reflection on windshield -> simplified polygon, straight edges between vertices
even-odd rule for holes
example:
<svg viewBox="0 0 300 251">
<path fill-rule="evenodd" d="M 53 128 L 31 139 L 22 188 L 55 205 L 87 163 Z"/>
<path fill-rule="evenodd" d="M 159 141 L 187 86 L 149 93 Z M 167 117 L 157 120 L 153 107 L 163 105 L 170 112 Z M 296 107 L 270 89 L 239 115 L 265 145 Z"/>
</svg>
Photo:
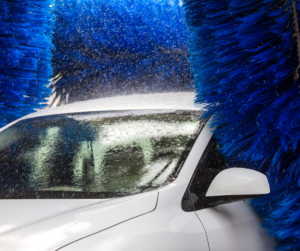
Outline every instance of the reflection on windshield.
<svg viewBox="0 0 300 251">
<path fill-rule="evenodd" d="M 57 115 L 35 118 L 22 121 L 9 128 L 0 134 L 0 191 L 14 192 L 35 191 L 56 191 L 90 193 L 108 192 L 113 193 L 137 193 L 154 189 L 162 185 L 168 178 L 174 170 L 189 140 L 194 133 L 199 124 L 199 113 L 183 111 L 151 111 L 98 112 L 67 115 Z"/>
</svg>

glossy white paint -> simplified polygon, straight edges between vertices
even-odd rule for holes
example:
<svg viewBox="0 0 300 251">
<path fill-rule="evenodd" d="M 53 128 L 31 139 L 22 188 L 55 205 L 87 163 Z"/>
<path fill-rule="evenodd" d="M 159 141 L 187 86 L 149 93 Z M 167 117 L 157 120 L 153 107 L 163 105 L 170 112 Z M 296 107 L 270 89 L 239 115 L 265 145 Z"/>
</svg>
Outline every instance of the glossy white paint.
<svg viewBox="0 0 300 251">
<path fill-rule="evenodd" d="M 114 251 L 195 251 L 265 251 L 272 250 L 272 244 L 261 228 L 259 219 L 245 202 L 237 202 L 194 212 L 184 212 L 181 207 L 181 202 L 198 162 L 212 135 L 211 130 L 208 123 L 202 130 L 182 168 L 177 179 L 168 185 L 152 192 L 117 199 L 99 200 L 0 200 L 0 244 L 1 250 L 10 251 L 52 251 L 56 250 L 69 251 L 93 251 L 97 250 Z M 49 115 L 91 111 L 146 109 L 163 109 L 198 110 L 193 103 L 193 93 L 173 93 L 169 94 L 154 94 L 125 96 L 81 102 L 41 111 L 27 116 L 22 119 Z M 17 122 L 17 121 L 0 130 L 0 131 Z"/>
<path fill-rule="evenodd" d="M 231 168 L 222 171 L 215 177 L 210 186 L 206 194 L 207 197 L 212 196 L 237 195 L 259 195 L 266 194 L 270 193 L 270 189 L 267 177 L 263 174 L 257 171 L 244 168 Z"/>
<path fill-rule="evenodd" d="M 187 187 L 199 160 L 199 156 L 204 150 L 212 135 L 208 125 L 206 125 L 202 130 L 201 134 L 196 141 L 186 160 L 178 177 L 175 181 L 168 185 L 159 189 L 159 196 L 157 208 L 150 214 L 145 215 L 123 223 L 112 228 L 70 244 L 59 250 L 66 251 L 80 251 L 88 248 L 89 251 L 103 250 L 118 251 L 164 251 L 169 250 L 176 251 L 180 251 L 184 250 L 189 251 L 203 251 L 209 250 L 206 233 L 197 215 L 193 212 L 184 212 L 181 207 L 181 201 Z"/>
<path fill-rule="evenodd" d="M 213 134 L 209 123 L 206 123 L 206 124 L 202 130 L 189 154 L 179 175 L 180 175 L 184 176 L 190 180 L 192 177 L 194 173 L 197 164 L 211 138 Z"/>
<path fill-rule="evenodd" d="M 195 105 L 194 100 L 194 96 L 195 96 L 193 92 L 177 92 L 173 93 L 161 93 L 145 94 L 141 94 L 122 96 L 111 97 L 78 102 L 52 108 L 43 109 L 37 112 L 30 114 L 19 119 L 0 129 L 0 132 L 21 120 L 29 118 L 51 115 L 60 114 L 72 113 L 85 112 L 100 111 L 119 110 L 144 110 L 151 109 L 188 110 L 201 110 L 201 106 Z"/>
<path fill-rule="evenodd" d="M 274 251 L 274 241 L 267 235 L 265 230 L 261 228 L 261 224 L 257 216 L 250 207 L 247 200 L 222 205 L 197 211 L 196 212 L 203 224 L 208 236 L 210 251 Z"/>
<path fill-rule="evenodd" d="M 49 212 L 51 209 L 55 211 L 55 206 L 61 207 L 69 203 L 62 200 L 62 205 L 54 201 L 51 206 L 51 200 L 39 200 L 39 203 L 28 200 L 18 200 L 15 205 L 19 208 L 18 213 L 28 219 L 27 225 L 22 228 L 21 224 L 17 223 L 20 227 L 16 228 L 12 227 L 10 231 L 4 232 L 0 237 L 0 244 L 1 250 L 10 251 L 46 251 L 55 250 L 62 246 L 86 236 L 106 229 L 120 223 L 153 211 L 156 207 L 158 195 L 157 191 L 150 192 L 116 199 L 104 200 L 89 200 L 94 204 L 83 206 L 79 208 L 60 213 L 55 215 L 49 216 Z M 17 210 L 12 210 L 6 212 L 6 225 L 2 225 L 3 220 L 1 214 L 1 228 L 10 224 L 8 222 L 14 222 L 14 217 L 21 217 L 15 214 Z M 44 210 L 46 205 L 49 206 L 47 218 L 47 213 L 38 220 L 34 218 L 34 213 L 38 215 L 41 210 Z M 22 206 L 27 203 L 27 209 L 30 208 L 33 212 L 26 211 L 22 212 Z M 1 206 L 5 204 L 6 200 L 1 200 Z M 68 201 L 72 204 L 72 200 Z"/>
<path fill-rule="evenodd" d="M 188 251 L 192 250 L 229 251 L 269 251 L 274 250 L 274 244 L 272 240 L 260 226 L 260 222 L 258 218 L 246 202 L 242 201 L 229 204 L 225 204 L 217 207 L 196 211 L 197 219 L 193 213 L 185 212 L 181 210 L 181 200 L 199 160 L 199 155 L 202 154 L 205 148 L 201 147 L 202 143 L 206 146 L 212 135 L 209 126 L 205 126 L 197 140 L 186 161 L 177 179 L 172 183 L 165 187 L 159 189 L 159 196 L 158 205 L 155 211 L 150 214 L 126 222 L 115 227 L 73 243 L 61 249 L 63 251 L 80 251 L 89 247 L 89 251 L 103 250 L 118 251 L 150 251 L 154 250 L 161 251 L 172 250 L 179 251 L 184 250 Z M 208 241 L 209 246 L 205 243 L 206 237 Z"/>
<path fill-rule="evenodd" d="M 153 212 L 123 223 L 117 226 L 73 243 L 58 250 L 65 251 L 80 251 L 84 250 L 93 251 L 103 250 L 116 251 L 194 251 L 209 251 L 205 230 L 194 212 L 184 212 L 181 208 L 181 199 L 190 180 L 180 175 L 174 182 L 159 190 L 159 196 L 157 208 Z"/>
<path fill-rule="evenodd" d="M 66 200 L 56 199 L 50 200 L 30 199 L 26 200 L 8 199 L 0 199 L 0 236 L 2 236 L 9 233 L 26 227 L 39 222 L 76 210 L 81 208 L 85 208 L 91 205 L 98 204 L 106 201 L 105 199 L 99 200 L 78 199 Z"/>
</svg>

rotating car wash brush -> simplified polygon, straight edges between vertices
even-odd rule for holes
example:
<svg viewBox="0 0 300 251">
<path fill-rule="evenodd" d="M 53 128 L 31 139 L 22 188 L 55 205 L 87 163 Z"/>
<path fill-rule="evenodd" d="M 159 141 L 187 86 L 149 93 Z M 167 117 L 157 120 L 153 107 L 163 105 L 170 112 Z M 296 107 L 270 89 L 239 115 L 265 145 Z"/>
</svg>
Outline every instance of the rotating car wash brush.
<svg viewBox="0 0 300 251">
<path fill-rule="evenodd" d="M 272 193 L 264 198 L 252 201 L 253 207 L 265 218 L 265 225 L 276 239 L 278 250 L 300 250 L 300 210 L 299 206 L 300 168 L 300 102 L 299 87 L 300 39 L 299 35 L 300 1 L 250 0 L 246 1 L 238 0 L 184 0 L 184 6 L 187 20 L 191 35 L 189 42 L 190 61 L 198 103 L 205 104 L 206 109 L 205 116 L 208 117 L 214 114 L 213 123 L 217 126 L 216 135 L 222 146 L 221 150 L 228 158 L 244 162 L 246 166 L 262 171 L 268 175 L 273 189 Z"/>
<path fill-rule="evenodd" d="M 54 33 L 54 43 L 55 47 L 53 60 L 54 70 L 52 105 L 128 93 L 139 93 L 160 92 L 182 90 L 192 90 L 192 83 L 187 54 L 187 46 L 188 31 L 185 23 L 184 12 L 178 0 L 142 0 L 138 1 L 130 0 L 57 0 L 55 13 L 56 19 Z"/>
<path fill-rule="evenodd" d="M 52 74 L 51 58 L 52 56 L 51 52 L 52 46 L 51 37 L 53 26 L 53 14 L 52 12 L 54 0 L 18 0 L 12 1 L 6 0 L 2 0 L 0 6 L 0 86 L 0 111 L 1 115 L 0 120 L 0 127 L 18 118 L 34 111 L 34 109 L 43 107 L 43 102 L 45 102 L 45 97 L 49 96 L 51 89 L 47 87 Z"/>
</svg>

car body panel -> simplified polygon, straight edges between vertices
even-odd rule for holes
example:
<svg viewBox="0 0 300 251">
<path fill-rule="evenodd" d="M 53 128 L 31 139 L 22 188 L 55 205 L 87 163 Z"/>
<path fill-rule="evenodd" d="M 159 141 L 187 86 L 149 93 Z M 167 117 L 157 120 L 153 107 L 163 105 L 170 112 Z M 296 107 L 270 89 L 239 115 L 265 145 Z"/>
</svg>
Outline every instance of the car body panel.
<svg viewBox="0 0 300 251">
<path fill-rule="evenodd" d="M 190 180 L 192 177 L 199 160 L 203 153 L 206 148 L 207 145 L 213 134 L 209 123 L 206 123 L 206 124 L 202 129 L 197 139 L 194 144 L 194 145 L 189 154 L 179 174 L 185 177 Z"/>
<path fill-rule="evenodd" d="M 260 221 L 246 202 L 237 202 L 200 210 L 196 212 L 184 212 L 181 207 L 181 201 L 201 157 L 213 133 L 210 125 L 207 123 L 199 135 L 187 157 L 177 178 L 172 182 L 154 191 L 121 198 L 104 200 L 93 199 L 87 200 L 45 200 L 0 200 L 0 218 L 0 224 L 1 228 L 0 243 L 1 250 L 10 251 L 52 251 L 56 250 L 69 251 L 95 250 L 126 251 L 170 251 L 193 250 L 206 251 L 262 251 L 272 250 L 273 244 L 260 227 Z M 193 104 L 194 93 L 166 93 L 123 96 L 80 102 L 40 111 L 24 117 L 2 128 L 0 132 L 21 120 L 35 117 L 60 114 L 96 111 L 156 109 L 183 110 L 201 110 Z M 17 208 L 11 210 L 12 206 Z"/>
<path fill-rule="evenodd" d="M 63 200 L 59 199 L 48 200 L 32 199 L 21 200 L 17 199 L 0 199 L 0 236 L 2 236 L 9 233 L 26 227 L 34 224 L 38 222 L 58 216 L 58 215 L 65 214 L 72 211 L 87 207 L 94 204 L 98 204 L 103 202 L 107 200 L 107 199 L 96 200 L 82 199 Z"/>
<path fill-rule="evenodd" d="M 191 251 L 208 251 L 209 249 L 205 231 L 199 220 L 194 212 L 184 212 L 181 208 L 181 200 L 185 190 L 189 183 L 189 180 L 183 176 L 179 176 L 175 181 L 159 190 L 159 197 L 156 209 L 150 213 L 123 223 L 112 228 L 88 237 L 70 244 L 58 250 L 61 251 L 78 251 L 85 250 L 94 251 L 98 250 L 121 251 L 180 251 L 184 250 Z"/>
<path fill-rule="evenodd" d="M 43 109 L 36 112 L 23 117 L 1 128 L 0 132 L 21 120 L 37 117 L 50 115 L 61 114 L 76 113 L 85 112 L 100 111 L 123 110 L 145 110 L 149 109 L 153 110 L 157 109 L 176 110 L 201 110 L 201 106 L 197 105 L 193 102 L 195 94 L 192 92 L 176 92 L 174 93 L 164 93 L 142 94 L 123 96 L 111 97 L 78 102 L 56 107 Z"/>
<path fill-rule="evenodd" d="M 261 226 L 261 224 L 257 216 L 249 205 L 249 201 L 240 201 L 196 211 L 197 214 L 203 224 L 208 236 L 210 251 L 240 251 L 238 250 L 247 251 L 269 251 L 274 250 L 274 241 L 266 232 Z"/>
<path fill-rule="evenodd" d="M 181 207 L 182 198 L 189 184 L 190 180 L 187 176 L 192 176 L 202 153 L 212 134 L 209 128 L 205 126 L 203 129 L 205 134 L 204 137 L 199 136 L 196 140 L 193 147 L 189 153 L 177 178 L 171 183 L 159 189 L 158 203 L 156 209 L 150 214 L 128 221 L 112 228 L 72 243 L 61 249 L 63 251 L 79 251 L 88 245 L 90 250 L 88 251 L 100 250 L 109 250 L 113 251 L 120 250 L 129 251 L 155 250 L 159 251 L 168 250 L 183 250 L 194 251 L 192 250 L 204 251 L 209 250 L 206 233 L 204 228 L 194 212 L 188 213 L 183 211 Z"/>
<path fill-rule="evenodd" d="M 103 230 L 130 219 L 150 212 L 155 209 L 157 203 L 158 191 L 154 191 L 120 198 L 105 200 L 98 200 L 97 204 L 93 199 L 94 204 L 80 208 L 38 221 L 38 223 L 32 216 L 32 224 L 22 228 L 16 229 L 0 236 L 0 244 L 1 250 L 10 251 L 42 251 L 55 250 L 58 248 L 83 237 Z M 49 205 L 49 200 L 40 200 L 40 205 L 44 204 L 40 209 L 36 203 L 31 205 L 36 207 L 31 209 L 37 212 L 45 207 L 45 203 Z M 22 214 L 22 203 L 27 201 L 27 206 L 34 201 L 24 200 L 18 200 L 19 213 Z M 12 220 L 16 215 L 7 213 L 5 217 Z M 23 218 L 34 214 L 24 213 Z M 54 203 L 50 208 L 53 208 Z"/>
</svg>

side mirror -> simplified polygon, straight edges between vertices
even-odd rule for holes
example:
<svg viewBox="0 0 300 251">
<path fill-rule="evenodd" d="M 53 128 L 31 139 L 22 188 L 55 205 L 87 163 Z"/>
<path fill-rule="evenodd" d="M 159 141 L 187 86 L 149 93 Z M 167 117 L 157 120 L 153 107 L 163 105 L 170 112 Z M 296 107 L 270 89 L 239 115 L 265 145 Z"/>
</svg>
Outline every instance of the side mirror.
<svg viewBox="0 0 300 251">
<path fill-rule="evenodd" d="M 253 195 L 262 195 L 270 193 L 270 187 L 266 176 L 260 172 L 244 168 L 238 168 L 234 167 L 236 168 L 231 168 L 221 171 L 214 179 L 210 185 L 206 194 L 206 197 L 218 196 Z"/>
</svg>

